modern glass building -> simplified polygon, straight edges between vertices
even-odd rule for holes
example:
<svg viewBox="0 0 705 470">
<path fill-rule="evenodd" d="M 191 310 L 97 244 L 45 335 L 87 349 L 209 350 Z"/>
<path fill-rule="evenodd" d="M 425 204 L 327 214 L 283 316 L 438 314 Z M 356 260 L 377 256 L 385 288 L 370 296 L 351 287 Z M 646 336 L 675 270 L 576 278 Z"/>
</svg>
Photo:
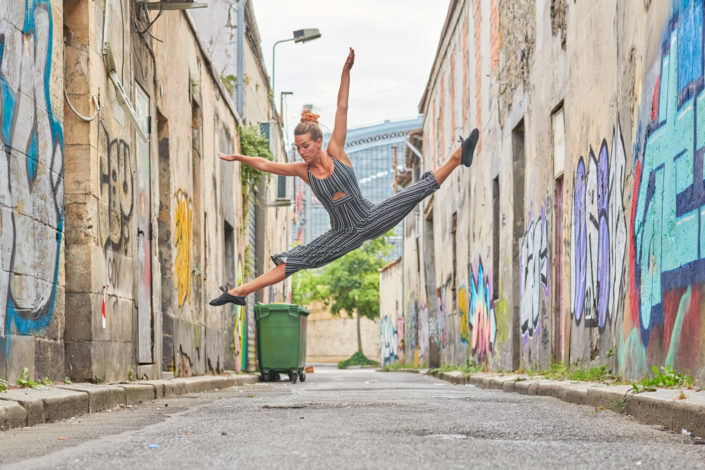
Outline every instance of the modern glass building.
<svg viewBox="0 0 705 470">
<path fill-rule="evenodd" d="M 422 116 L 415 119 L 393 122 L 388 120 L 381 124 L 355 129 L 348 130 L 345 149 L 353 165 L 363 196 L 373 203 L 377 203 L 394 194 L 395 156 L 396 150 L 396 171 L 403 170 L 406 141 L 409 132 L 422 127 Z M 297 181 L 296 193 L 297 201 L 297 224 L 292 231 L 295 243 L 307 243 L 331 228 L 329 217 L 323 206 L 319 203 L 307 185 L 303 184 L 300 189 Z M 403 240 L 402 222 L 394 230 L 394 234 L 389 240 L 394 246 L 391 260 L 401 256 Z M 324 149 L 330 137 L 327 133 L 324 137 Z"/>
</svg>

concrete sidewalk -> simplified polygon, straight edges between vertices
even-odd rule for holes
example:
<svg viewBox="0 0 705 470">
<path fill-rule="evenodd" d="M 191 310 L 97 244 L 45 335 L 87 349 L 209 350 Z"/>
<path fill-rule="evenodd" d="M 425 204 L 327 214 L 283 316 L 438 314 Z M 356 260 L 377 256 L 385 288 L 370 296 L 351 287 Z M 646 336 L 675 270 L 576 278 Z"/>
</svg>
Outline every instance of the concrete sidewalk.
<svg viewBox="0 0 705 470">
<path fill-rule="evenodd" d="M 705 444 L 705 391 L 693 389 L 660 389 L 656 391 L 635 393 L 631 385 L 610 385 L 594 382 L 561 381 L 515 374 L 511 375 L 504 375 L 496 373 L 482 373 L 466 374 L 460 371 L 432 373 L 436 377 L 458 385 L 470 384 L 481 388 L 495 389 L 529 395 L 550 396 L 575 404 L 592 406 L 600 410 L 606 409 L 631 416 L 644 424 L 657 425 L 675 432 L 687 434 Z M 421 373 L 429 374 L 428 370 L 422 370 Z M 413 371 L 403 369 L 399 371 Z"/>
<path fill-rule="evenodd" d="M 128 406 L 163 398 L 168 398 L 184 394 L 226 389 L 235 386 L 255 383 L 260 380 L 259 374 L 230 374 L 198 376 L 165 380 L 136 381 L 125 383 L 98 385 L 87 383 L 68 384 L 13 389 L 0 393 L 0 431 L 11 428 L 29 426 L 66 419 L 84 414 L 100 412 L 119 406 Z"/>
</svg>

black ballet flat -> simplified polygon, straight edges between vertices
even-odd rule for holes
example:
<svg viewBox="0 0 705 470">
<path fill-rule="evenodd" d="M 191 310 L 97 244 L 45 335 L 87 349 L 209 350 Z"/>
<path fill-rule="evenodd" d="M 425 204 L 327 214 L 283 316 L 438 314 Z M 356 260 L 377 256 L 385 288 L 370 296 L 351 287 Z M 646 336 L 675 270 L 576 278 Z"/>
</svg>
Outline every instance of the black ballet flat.
<svg viewBox="0 0 705 470">
<path fill-rule="evenodd" d="M 246 300 L 244 296 L 234 296 L 226 292 L 225 292 L 216 298 L 211 300 L 209 303 L 212 306 L 220 306 L 229 303 L 238 304 L 236 305 L 246 306 Z"/>
<path fill-rule="evenodd" d="M 461 162 L 464 166 L 469 167 L 473 160 L 474 155 L 474 151 L 479 139 L 479 132 L 477 128 L 474 128 L 467 139 L 463 139 L 462 136 L 458 136 L 462 146 L 462 151 Z"/>
</svg>

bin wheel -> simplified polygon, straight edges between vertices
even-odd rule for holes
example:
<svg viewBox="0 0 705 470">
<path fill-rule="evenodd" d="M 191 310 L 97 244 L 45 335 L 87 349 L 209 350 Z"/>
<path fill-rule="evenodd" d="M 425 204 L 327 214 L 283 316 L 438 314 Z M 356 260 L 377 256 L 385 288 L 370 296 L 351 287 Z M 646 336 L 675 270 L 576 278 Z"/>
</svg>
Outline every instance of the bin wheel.
<svg viewBox="0 0 705 470">
<path fill-rule="evenodd" d="M 267 371 L 261 371 L 261 380 L 265 382 L 267 382 L 271 380 L 271 377 L 269 372 Z"/>
<path fill-rule="evenodd" d="M 304 371 L 302 370 L 300 371 L 299 372 L 299 378 L 300 382 L 305 382 L 306 378 L 306 375 Z"/>
<path fill-rule="evenodd" d="M 297 383 L 298 375 L 295 371 L 292 371 L 288 373 L 289 378 L 292 384 L 293 383 Z"/>
</svg>

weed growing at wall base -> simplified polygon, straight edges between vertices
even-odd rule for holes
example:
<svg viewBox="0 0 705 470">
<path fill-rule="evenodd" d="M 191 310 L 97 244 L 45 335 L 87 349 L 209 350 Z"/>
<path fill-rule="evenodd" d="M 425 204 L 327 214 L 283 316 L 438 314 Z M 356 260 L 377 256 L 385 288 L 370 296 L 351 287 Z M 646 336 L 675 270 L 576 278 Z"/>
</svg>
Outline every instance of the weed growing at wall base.
<svg viewBox="0 0 705 470">
<path fill-rule="evenodd" d="M 454 365 L 444 365 L 438 368 L 431 369 L 429 372 L 432 375 L 436 376 L 444 372 L 461 371 L 464 375 L 468 376 L 478 372 L 486 371 L 486 367 L 482 364 L 478 364 L 474 362 L 466 361 L 466 366 Z"/>
<path fill-rule="evenodd" d="M 587 381 L 617 384 L 627 383 L 622 377 L 613 375 L 611 371 L 607 365 L 594 366 L 589 368 L 579 368 L 571 369 L 564 363 L 561 362 L 552 364 L 551 369 L 539 370 L 529 370 L 525 372 L 529 377 L 542 376 L 548 379 L 559 380 L 582 381 Z"/>
<path fill-rule="evenodd" d="M 379 362 L 372 360 L 368 359 L 361 351 L 357 351 L 349 358 L 345 360 L 338 363 L 338 369 L 344 369 L 351 366 L 372 366 L 376 367 L 379 366 Z"/>
<path fill-rule="evenodd" d="M 671 365 L 662 368 L 663 372 L 659 372 L 658 368 L 655 366 L 652 367 L 652 374 L 646 377 L 642 380 L 641 385 L 635 384 L 631 384 L 635 393 L 639 393 L 645 391 L 655 391 L 657 387 L 673 388 L 676 387 L 692 387 L 694 383 L 693 377 L 689 375 L 685 375 L 681 373 L 676 373 Z"/>
<path fill-rule="evenodd" d="M 0 379 L 0 392 L 4 392 L 7 391 L 8 387 L 7 381 L 3 379 Z"/>
<path fill-rule="evenodd" d="M 18 386 L 25 387 L 37 388 L 39 385 L 38 383 L 28 378 L 28 369 L 26 366 L 23 370 L 21 378 L 17 379 Z"/>
</svg>

